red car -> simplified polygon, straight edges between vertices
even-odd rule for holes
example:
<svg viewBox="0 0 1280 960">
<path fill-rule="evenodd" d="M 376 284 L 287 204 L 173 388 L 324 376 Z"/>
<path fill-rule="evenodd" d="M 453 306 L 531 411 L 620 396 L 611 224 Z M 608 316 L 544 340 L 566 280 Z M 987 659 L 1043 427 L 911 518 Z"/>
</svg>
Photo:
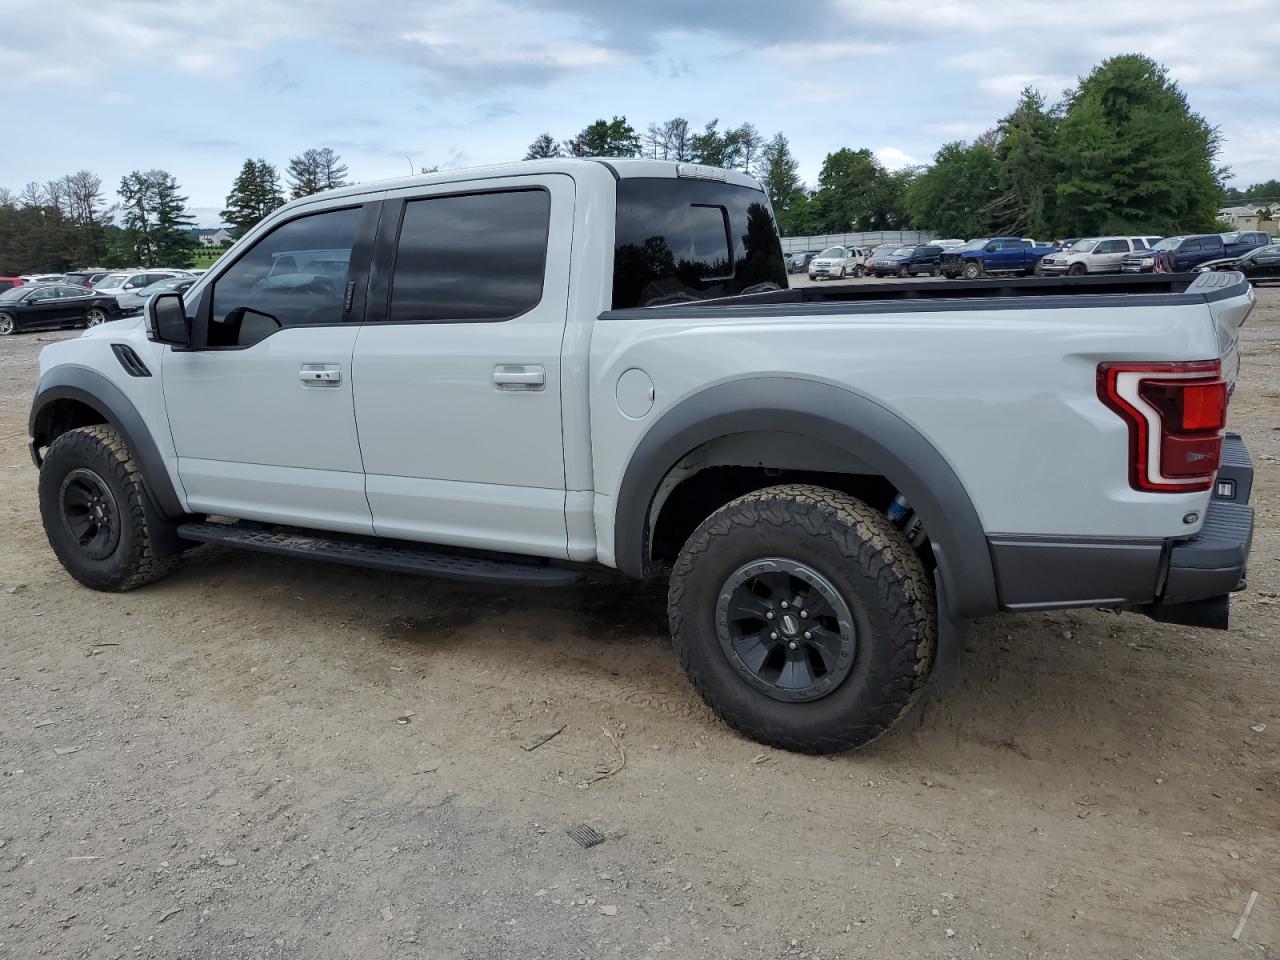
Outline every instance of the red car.
<svg viewBox="0 0 1280 960">
<path fill-rule="evenodd" d="M 0 276 L 0 293 L 15 287 L 24 285 L 24 281 L 20 278 L 16 277 L 4 277 Z"/>
</svg>

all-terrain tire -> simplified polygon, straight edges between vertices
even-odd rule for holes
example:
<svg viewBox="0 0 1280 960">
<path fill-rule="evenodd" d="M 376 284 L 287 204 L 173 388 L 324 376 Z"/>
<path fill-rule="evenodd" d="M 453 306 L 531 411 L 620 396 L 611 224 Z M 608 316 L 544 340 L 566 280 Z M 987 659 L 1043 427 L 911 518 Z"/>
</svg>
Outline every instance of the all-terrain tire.
<svg viewBox="0 0 1280 960">
<path fill-rule="evenodd" d="M 164 523 L 148 505 L 138 467 L 122 437 L 114 427 L 103 424 L 72 429 L 56 438 L 49 448 L 40 469 L 39 497 L 42 520 L 52 550 L 69 573 L 82 584 L 100 591 L 120 592 L 150 583 L 167 575 L 178 562 L 179 554 L 162 555 L 157 547 L 157 528 Z M 67 488 L 77 478 L 92 492 L 95 487 L 106 505 L 103 513 L 115 523 L 114 544 L 104 556 L 94 556 L 74 535 L 64 502 Z"/>
<path fill-rule="evenodd" d="M 695 689 L 718 716 L 745 736 L 771 746 L 804 753 L 833 753 L 868 743 L 889 729 L 910 707 L 932 669 L 936 646 L 936 611 L 930 576 L 902 533 L 879 512 L 851 496 L 822 487 L 796 484 L 775 486 L 744 495 L 716 511 L 697 528 L 683 547 L 670 575 L 668 613 L 675 650 Z M 722 644 L 716 615 L 721 591 L 737 570 L 762 558 L 782 558 L 803 564 L 824 576 L 852 612 L 857 634 L 852 664 L 843 680 L 822 697 L 798 702 L 776 699 L 746 680 Z"/>
</svg>

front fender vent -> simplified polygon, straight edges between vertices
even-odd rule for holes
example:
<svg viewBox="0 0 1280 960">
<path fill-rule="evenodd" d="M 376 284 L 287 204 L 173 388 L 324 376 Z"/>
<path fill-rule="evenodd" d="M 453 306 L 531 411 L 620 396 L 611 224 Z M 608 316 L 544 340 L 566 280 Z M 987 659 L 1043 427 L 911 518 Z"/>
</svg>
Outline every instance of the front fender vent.
<svg viewBox="0 0 1280 960">
<path fill-rule="evenodd" d="M 137 377 L 152 377 L 150 370 L 132 348 L 125 344 L 116 343 L 110 346 L 121 365 L 130 376 Z"/>
</svg>

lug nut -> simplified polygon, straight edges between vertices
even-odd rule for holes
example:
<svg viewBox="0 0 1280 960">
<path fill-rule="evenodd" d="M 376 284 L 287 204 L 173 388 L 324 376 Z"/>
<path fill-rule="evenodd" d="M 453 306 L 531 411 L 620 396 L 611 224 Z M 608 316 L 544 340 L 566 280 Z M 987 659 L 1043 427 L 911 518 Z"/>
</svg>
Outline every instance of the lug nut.
<svg viewBox="0 0 1280 960">
<path fill-rule="evenodd" d="M 809 615 L 807 611 L 803 610 L 800 613 L 801 620 L 802 619 L 807 619 Z"/>
<path fill-rule="evenodd" d="M 772 620 L 775 618 L 775 614 L 771 611 L 766 613 L 766 620 Z"/>
<path fill-rule="evenodd" d="M 779 636 L 777 632 L 770 632 L 770 639 L 775 641 L 779 639 Z"/>
<path fill-rule="evenodd" d="M 783 609 L 788 609 L 790 605 L 788 601 L 783 600 L 780 605 Z"/>
<path fill-rule="evenodd" d="M 805 640 L 812 640 L 813 635 L 811 631 L 806 631 L 803 635 Z"/>
<path fill-rule="evenodd" d="M 798 644 L 793 640 L 788 643 L 789 649 L 794 650 L 798 649 Z"/>
</svg>

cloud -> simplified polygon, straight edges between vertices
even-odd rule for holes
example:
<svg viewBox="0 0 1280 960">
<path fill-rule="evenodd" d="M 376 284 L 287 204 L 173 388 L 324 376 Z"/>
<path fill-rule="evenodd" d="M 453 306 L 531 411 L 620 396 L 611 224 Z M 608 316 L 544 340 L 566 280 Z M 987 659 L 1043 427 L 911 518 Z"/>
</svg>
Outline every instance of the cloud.
<svg viewBox="0 0 1280 960">
<path fill-rule="evenodd" d="M 897 147 L 889 146 L 880 148 L 874 151 L 876 158 L 886 167 L 891 170 L 895 170 L 918 165 L 920 161 Z"/>
</svg>

